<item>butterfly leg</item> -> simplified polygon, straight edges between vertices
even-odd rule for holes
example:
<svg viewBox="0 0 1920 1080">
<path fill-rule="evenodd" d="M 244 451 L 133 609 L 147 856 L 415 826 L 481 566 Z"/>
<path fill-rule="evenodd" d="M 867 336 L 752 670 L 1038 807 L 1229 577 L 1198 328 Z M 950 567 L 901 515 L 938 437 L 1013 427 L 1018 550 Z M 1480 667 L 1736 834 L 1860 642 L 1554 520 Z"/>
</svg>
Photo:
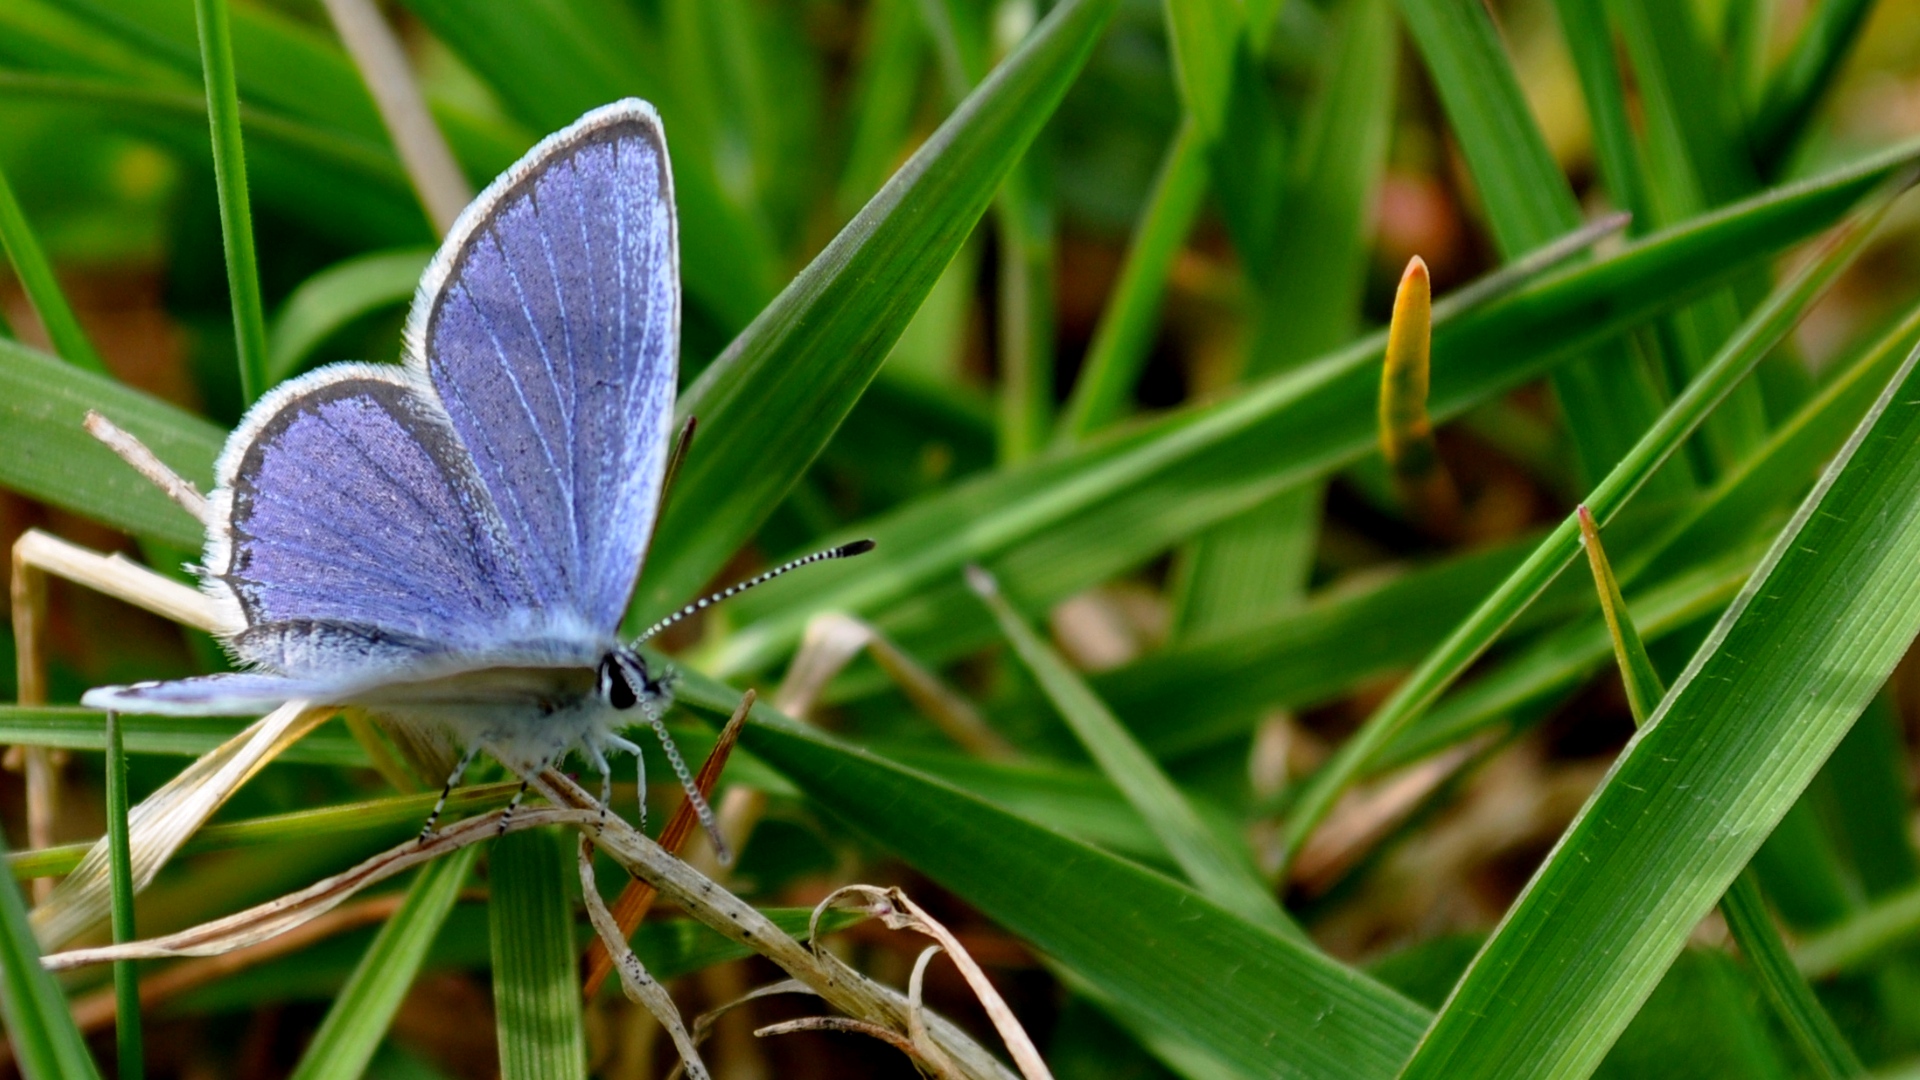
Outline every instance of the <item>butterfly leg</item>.
<svg viewBox="0 0 1920 1080">
<path fill-rule="evenodd" d="M 513 817 L 530 786 L 530 777 L 540 775 L 552 764 L 553 758 L 549 757 L 541 759 L 528 774 L 503 812 L 498 826 L 497 835 L 504 835 Z"/>
<path fill-rule="evenodd" d="M 420 841 L 424 843 L 430 839 L 454 787 L 459 784 L 466 771 L 479 752 L 479 746 L 468 750 L 460 759 L 446 781 L 443 790 L 432 809 L 420 835 Z"/>
<path fill-rule="evenodd" d="M 600 819 L 600 829 L 604 831 L 606 818 L 609 812 L 612 792 L 612 778 L 611 767 L 600 744 L 590 740 L 583 744 L 584 751 L 601 774 Z"/>
<path fill-rule="evenodd" d="M 633 755 L 636 761 L 638 786 L 637 793 L 639 827 L 644 833 L 646 822 L 646 771 L 643 753 L 638 745 L 620 735 L 610 733 L 606 740 L 606 745 L 611 748 L 627 752 Z"/>
</svg>

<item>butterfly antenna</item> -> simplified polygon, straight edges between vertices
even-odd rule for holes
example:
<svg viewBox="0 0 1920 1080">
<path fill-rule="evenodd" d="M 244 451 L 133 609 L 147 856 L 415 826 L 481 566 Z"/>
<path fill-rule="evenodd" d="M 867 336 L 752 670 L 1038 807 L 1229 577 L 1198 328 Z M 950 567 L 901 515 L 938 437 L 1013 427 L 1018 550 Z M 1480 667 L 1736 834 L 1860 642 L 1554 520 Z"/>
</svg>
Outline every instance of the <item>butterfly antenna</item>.
<svg viewBox="0 0 1920 1080">
<path fill-rule="evenodd" d="M 633 641 L 633 645 L 637 646 L 686 618 L 713 605 L 800 568 L 814 563 L 856 556 L 873 550 L 875 542 L 870 539 L 862 539 L 795 559 L 691 603 L 655 623 Z"/>
</svg>

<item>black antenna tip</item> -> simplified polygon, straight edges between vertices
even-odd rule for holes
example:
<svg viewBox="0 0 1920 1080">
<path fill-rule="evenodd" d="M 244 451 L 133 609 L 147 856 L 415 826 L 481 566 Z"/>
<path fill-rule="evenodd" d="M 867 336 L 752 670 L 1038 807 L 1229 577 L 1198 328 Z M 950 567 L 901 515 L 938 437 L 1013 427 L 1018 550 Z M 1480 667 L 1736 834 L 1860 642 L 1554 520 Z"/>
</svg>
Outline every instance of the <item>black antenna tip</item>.
<svg viewBox="0 0 1920 1080">
<path fill-rule="evenodd" d="M 871 539 L 861 539 L 844 545 L 837 549 L 835 553 L 836 557 L 848 557 L 863 554 L 874 549 L 877 544 Z"/>
</svg>

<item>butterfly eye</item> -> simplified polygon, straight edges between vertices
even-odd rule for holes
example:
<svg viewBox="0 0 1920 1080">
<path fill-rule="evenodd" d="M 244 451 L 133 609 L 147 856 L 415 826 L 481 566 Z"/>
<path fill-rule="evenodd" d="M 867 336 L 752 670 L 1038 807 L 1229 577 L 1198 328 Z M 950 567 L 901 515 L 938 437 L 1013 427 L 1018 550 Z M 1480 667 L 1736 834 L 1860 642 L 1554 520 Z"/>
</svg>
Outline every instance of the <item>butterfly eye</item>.
<svg viewBox="0 0 1920 1080">
<path fill-rule="evenodd" d="M 602 695 L 614 709 L 623 711 L 633 707 L 637 702 L 637 696 L 622 667 L 612 654 L 604 656 L 599 666 L 599 682 Z"/>
</svg>

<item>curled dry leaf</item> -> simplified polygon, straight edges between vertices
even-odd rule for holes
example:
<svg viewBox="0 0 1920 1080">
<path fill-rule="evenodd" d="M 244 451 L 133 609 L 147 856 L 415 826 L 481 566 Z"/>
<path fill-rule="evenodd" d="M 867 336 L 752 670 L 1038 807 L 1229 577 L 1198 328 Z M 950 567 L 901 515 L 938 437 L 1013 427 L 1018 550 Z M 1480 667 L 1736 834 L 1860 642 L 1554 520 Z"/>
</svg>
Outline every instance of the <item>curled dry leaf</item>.
<svg viewBox="0 0 1920 1080">
<path fill-rule="evenodd" d="M 856 884 L 834 891 L 814 909 L 809 937 L 817 943 L 819 920 L 825 911 L 835 908 L 865 912 L 892 929 L 916 931 L 934 939 L 945 949 L 987 1012 L 1026 1080 L 1052 1080 L 1052 1074 L 1026 1032 L 985 974 L 953 934 L 898 889 Z M 922 965 L 916 964 L 916 974 Z"/>
<path fill-rule="evenodd" d="M 696 1017 L 692 1027 L 692 1037 L 696 1046 L 704 1044 L 721 1018 L 737 1008 L 759 999 L 780 994 L 813 994 L 813 990 L 797 980 L 788 979 L 756 988 Z M 681 1066 L 677 1063 L 667 1075 L 666 1080 L 678 1080 L 683 1074 Z"/>
</svg>

